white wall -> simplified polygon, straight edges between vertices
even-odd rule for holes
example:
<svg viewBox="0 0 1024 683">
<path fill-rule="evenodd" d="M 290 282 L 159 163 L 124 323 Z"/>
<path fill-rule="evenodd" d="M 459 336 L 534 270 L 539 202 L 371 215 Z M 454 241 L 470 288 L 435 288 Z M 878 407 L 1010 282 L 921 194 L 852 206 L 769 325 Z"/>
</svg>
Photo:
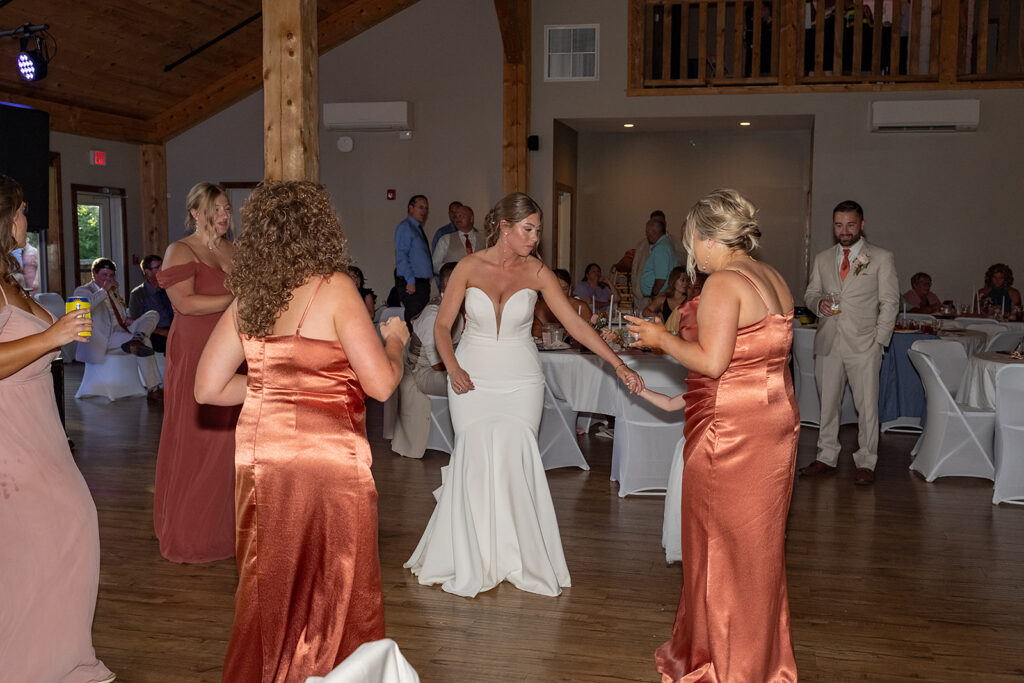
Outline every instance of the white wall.
<svg viewBox="0 0 1024 683">
<path fill-rule="evenodd" d="M 479 223 L 501 194 L 501 142 L 502 46 L 493 4 L 476 0 L 423 0 L 321 57 L 319 67 L 320 102 L 406 100 L 412 103 L 413 139 L 403 142 L 396 133 L 354 133 L 354 151 L 341 153 L 336 145 L 339 134 L 320 129 L 320 179 L 331 195 L 349 241 L 349 248 L 381 303 L 393 283 L 393 229 L 406 214 L 407 199 L 414 194 L 427 194 L 432 210 L 425 229 L 428 235 L 447 222 L 447 204 L 455 198 L 473 207 Z M 229 181 L 259 180 L 262 176 L 262 93 L 257 93 L 167 143 L 170 227 L 171 239 L 180 237 L 184 215 L 184 198 L 189 187 L 200 180 Z M 387 189 L 397 190 L 396 201 L 385 200 Z"/>
<path fill-rule="evenodd" d="M 1024 279 L 1024 247 L 1018 198 L 1024 190 L 1024 169 L 1019 156 L 1024 147 L 1024 126 L 1020 126 L 1024 102 L 1024 89 L 959 91 L 953 92 L 715 95 L 627 97 L 627 3 L 622 0 L 549 0 L 533 3 L 533 75 L 531 132 L 542 136 L 541 150 L 531 155 L 531 191 L 547 212 L 552 208 L 551 151 L 542 141 L 551 137 L 553 120 L 604 117 L 627 117 L 641 120 L 645 117 L 808 115 L 814 116 L 812 192 L 812 253 L 831 245 L 831 208 L 842 199 L 857 199 L 865 208 L 869 239 L 895 252 L 902 288 L 909 288 L 909 276 L 919 269 L 932 272 L 935 292 L 942 298 L 963 297 L 979 285 L 986 266 L 995 261 L 1007 262 Z M 976 133 L 872 134 L 868 129 L 869 102 L 878 99 L 943 99 L 974 98 L 981 100 L 981 125 Z M 543 78 L 543 28 L 545 24 L 598 23 L 601 29 L 600 82 L 544 83 Z M 619 226 L 600 226 L 598 212 L 586 226 L 609 234 Z M 671 194 L 655 204 L 671 204 L 675 198 Z M 580 206 L 580 211 L 594 213 L 594 207 Z M 605 187 L 601 191 L 614 194 L 616 187 Z"/>
</svg>

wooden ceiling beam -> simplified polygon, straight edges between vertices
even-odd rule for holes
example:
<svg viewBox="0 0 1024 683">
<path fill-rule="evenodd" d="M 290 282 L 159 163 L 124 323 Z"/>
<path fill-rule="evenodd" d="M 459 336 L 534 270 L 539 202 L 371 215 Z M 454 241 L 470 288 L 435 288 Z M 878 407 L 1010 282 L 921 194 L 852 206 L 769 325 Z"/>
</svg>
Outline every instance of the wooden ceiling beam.
<svg viewBox="0 0 1024 683">
<path fill-rule="evenodd" d="M 0 90 L 0 101 L 27 106 L 50 113 L 50 130 L 71 134 L 132 143 L 153 143 L 159 141 L 159 137 L 149 121 L 86 109 L 43 99 L 27 97 L 19 94 Z"/>
</svg>

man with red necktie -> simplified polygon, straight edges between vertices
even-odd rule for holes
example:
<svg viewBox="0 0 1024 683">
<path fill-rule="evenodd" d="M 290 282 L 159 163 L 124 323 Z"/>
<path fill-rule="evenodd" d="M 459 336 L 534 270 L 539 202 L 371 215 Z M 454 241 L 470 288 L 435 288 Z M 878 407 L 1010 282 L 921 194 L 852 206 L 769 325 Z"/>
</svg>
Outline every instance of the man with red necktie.
<svg viewBox="0 0 1024 683">
<path fill-rule="evenodd" d="M 432 263 L 435 274 L 439 273 L 442 265 L 452 261 L 457 262 L 469 254 L 485 248 L 485 237 L 474 226 L 475 215 L 472 209 L 465 204 L 455 209 L 453 221 L 457 231 L 442 236 L 438 241 L 432 255 Z"/>
<path fill-rule="evenodd" d="M 846 384 L 850 385 L 858 415 L 858 448 L 853 455 L 856 485 L 873 484 L 879 434 L 878 411 L 879 372 L 883 353 L 893 332 L 900 294 L 893 254 L 866 241 L 862 236 L 865 224 L 862 206 L 850 200 L 837 204 L 833 212 L 833 232 L 837 244 L 817 255 L 805 295 L 805 305 L 819 313 L 814 345 L 816 379 L 820 398 L 821 410 L 816 461 L 800 469 L 801 476 L 812 476 L 835 473 L 840 451 L 838 437 L 841 403 Z"/>
</svg>

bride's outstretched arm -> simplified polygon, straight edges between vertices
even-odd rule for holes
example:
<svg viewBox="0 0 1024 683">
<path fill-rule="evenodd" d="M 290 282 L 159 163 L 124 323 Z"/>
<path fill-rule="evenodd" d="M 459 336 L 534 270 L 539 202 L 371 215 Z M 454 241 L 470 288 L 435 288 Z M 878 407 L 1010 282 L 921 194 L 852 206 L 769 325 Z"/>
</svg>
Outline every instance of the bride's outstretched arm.
<svg viewBox="0 0 1024 683">
<path fill-rule="evenodd" d="M 638 393 L 644 389 L 643 381 L 639 374 L 627 366 L 621 358 L 613 352 L 592 327 L 578 315 L 562 291 L 553 272 L 545 267 L 539 276 L 541 283 L 541 291 L 545 301 L 552 312 L 571 336 L 615 368 L 616 376 L 625 383 L 632 393 Z"/>
<path fill-rule="evenodd" d="M 467 274 L 471 264 L 467 263 L 468 257 L 460 262 L 453 271 L 448 281 L 434 324 L 434 339 L 435 347 L 447 371 L 452 388 L 458 395 L 474 389 L 472 381 L 456 360 L 452 338 L 452 329 L 465 297 L 467 282 Z"/>
</svg>

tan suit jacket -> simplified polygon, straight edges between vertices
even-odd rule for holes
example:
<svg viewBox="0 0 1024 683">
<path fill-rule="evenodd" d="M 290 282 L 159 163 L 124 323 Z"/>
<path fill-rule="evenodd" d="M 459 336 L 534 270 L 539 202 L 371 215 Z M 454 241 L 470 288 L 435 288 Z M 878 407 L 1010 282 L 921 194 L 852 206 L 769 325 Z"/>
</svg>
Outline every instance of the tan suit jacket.
<svg viewBox="0 0 1024 683">
<path fill-rule="evenodd" d="M 859 269 L 853 263 L 845 281 L 840 279 L 839 270 L 841 248 L 838 244 L 820 253 L 816 257 L 804 299 L 806 306 L 819 316 L 819 304 L 828 292 L 840 292 L 841 311 L 838 315 L 819 317 L 814 346 L 815 356 L 847 351 L 857 354 L 870 352 L 875 348 L 888 346 L 893 331 L 900 298 L 898 278 L 892 252 L 865 242 L 857 259 L 867 263 Z"/>
</svg>

